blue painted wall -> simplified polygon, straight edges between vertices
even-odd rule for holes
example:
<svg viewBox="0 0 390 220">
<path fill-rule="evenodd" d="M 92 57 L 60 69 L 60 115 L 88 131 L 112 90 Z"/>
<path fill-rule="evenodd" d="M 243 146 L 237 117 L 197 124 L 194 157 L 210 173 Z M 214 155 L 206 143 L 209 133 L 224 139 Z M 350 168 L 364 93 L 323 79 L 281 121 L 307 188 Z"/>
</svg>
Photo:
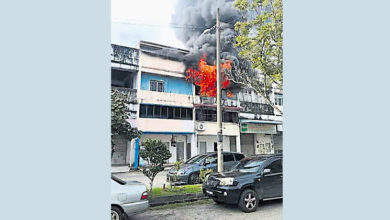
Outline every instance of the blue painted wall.
<svg viewBox="0 0 390 220">
<path fill-rule="evenodd" d="M 178 78 L 176 77 L 159 75 L 147 73 L 142 73 L 141 80 L 141 90 L 150 90 L 150 80 L 159 80 L 164 81 L 164 92 L 169 93 L 175 93 L 179 94 L 192 95 L 193 91 L 192 84 L 184 79 L 185 78 Z"/>
</svg>

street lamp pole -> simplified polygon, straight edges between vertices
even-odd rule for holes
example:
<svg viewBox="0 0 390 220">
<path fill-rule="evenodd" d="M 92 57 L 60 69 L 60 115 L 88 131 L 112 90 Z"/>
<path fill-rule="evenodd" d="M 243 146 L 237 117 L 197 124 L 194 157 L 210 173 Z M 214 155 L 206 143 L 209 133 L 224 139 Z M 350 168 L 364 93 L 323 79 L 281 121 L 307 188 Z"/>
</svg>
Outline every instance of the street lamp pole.
<svg viewBox="0 0 390 220">
<path fill-rule="evenodd" d="M 217 152 L 218 172 L 222 172 L 223 170 L 223 166 L 222 149 L 223 145 L 222 144 L 222 119 L 221 98 L 221 84 L 220 63 L 220 29 L 219 12 L 219 8 L 217 8 L 216 21 L 216 57 L 217 73 L 216 71 L 217 77 L 217 108 L 217 139 L 218 137 Z"/>
</svg>

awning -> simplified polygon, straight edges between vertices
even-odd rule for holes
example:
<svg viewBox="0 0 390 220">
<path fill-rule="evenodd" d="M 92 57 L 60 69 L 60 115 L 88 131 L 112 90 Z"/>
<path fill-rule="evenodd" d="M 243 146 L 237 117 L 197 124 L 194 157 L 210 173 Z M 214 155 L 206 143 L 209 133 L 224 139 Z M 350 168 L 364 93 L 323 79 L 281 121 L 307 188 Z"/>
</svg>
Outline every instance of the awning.
<svg viewBox="0 0 390 220">
<path fill-rule="evenodd" d="M 267 124 L 272 124 L 279 125 L 283 124 L 283 121 L 276 121 L 260 120 L 256 120 L 246 119 L 242 119 L 241 118 L 240 123 L 252 123 Z"/>
</svg>

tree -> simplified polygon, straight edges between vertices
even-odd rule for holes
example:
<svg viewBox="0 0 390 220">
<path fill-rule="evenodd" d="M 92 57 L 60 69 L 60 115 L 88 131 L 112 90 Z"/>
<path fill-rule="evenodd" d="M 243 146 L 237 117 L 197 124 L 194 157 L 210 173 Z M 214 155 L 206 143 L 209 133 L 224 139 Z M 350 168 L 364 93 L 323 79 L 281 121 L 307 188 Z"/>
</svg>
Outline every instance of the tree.
<svg viewBox="0 0 390 220">
<path fill-rule="evenodd" d="M 144 148 L 140 150 L 140 154 L 141 158 L 145 160 L 149 163 L 150 167 L 146 167 L 142 168 L 142 171 L 144 175 L 150 179 L 150 190 L 152 193 L 153 182 L 155 178 L 158 173 L 164 170 L 164 166 L 165 161 L 169 159 L 172 155 L 165 144 L 162 143 L 161 140 L 153 140 L 149 139 L 144 143 L 141 144 L 145 147 Z"/>
<path fill-rule="evenodd" d="M 267 93 L 271 83 L 275 83 L 280 90 L 283 86 L 283 15 L 282 0 L 236 0 L 234 5 L 242 14 L 242 21 L 235 22 L 235 29 L 237 32 L 235 47 L 238 49 L 240 57 L 249 61 L 252 69 L 254 69 L 256 74 L 248 74 L 250 68 L 241 68 L 230 72 L 229 76 L 229 80 L 246 86 L 252 89 L 262 96 L 272 104 L 268 98 Z M 267 81 L 261 82 L 257 75 L 262 74 Z"/>
<path fill-rule="evenodd" d="M 132 128 L 130 123 L 126 120 L 130 117 L 130 112 L 128 107 L 129 101 L 129 97 L 128 93 L 116 90 L 117 89 L 112 89 L 111 92 L 111 159 L 115 150 L 115 145 L 113 140 L 119 137 L 124 138 L 128 140 L 132 140 L 133 138 L 141 137 L 141 132 L 136 128 Z"/>
</svg>

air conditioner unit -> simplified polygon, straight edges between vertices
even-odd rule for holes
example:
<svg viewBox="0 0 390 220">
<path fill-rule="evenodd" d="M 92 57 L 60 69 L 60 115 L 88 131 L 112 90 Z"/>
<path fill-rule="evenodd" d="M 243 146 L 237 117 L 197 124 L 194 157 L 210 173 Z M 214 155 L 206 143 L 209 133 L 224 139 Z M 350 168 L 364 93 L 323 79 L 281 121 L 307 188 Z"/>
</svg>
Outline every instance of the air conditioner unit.
<svg viewBox="0 0 390 220">
<path fill-rule="evenodd" d="M 198 130 L 202 131 L 205 130 L 205 124 L 203 123 L 199 123 L 197 127 L 197 131 Z"/>
</svg>

